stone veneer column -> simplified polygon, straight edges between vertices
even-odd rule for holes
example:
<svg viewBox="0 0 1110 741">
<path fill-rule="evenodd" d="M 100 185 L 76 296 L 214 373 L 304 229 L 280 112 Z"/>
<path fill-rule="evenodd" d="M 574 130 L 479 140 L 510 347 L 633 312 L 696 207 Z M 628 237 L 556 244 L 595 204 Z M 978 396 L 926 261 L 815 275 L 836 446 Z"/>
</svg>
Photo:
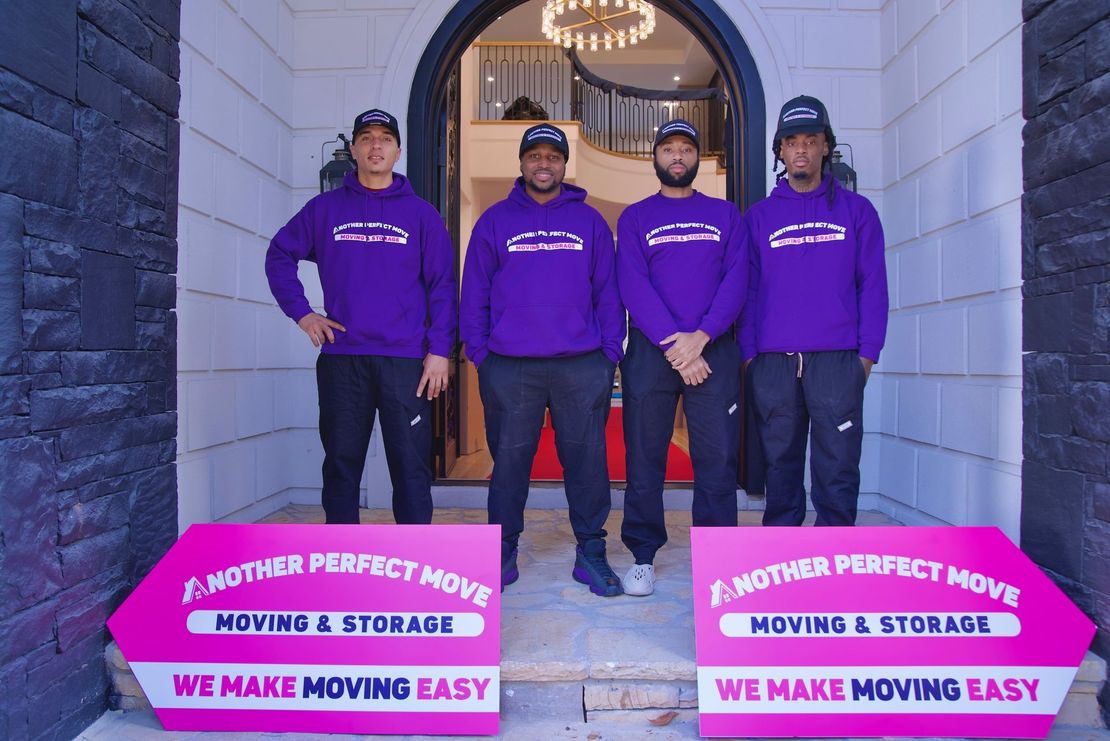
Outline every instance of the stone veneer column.
<svg viewBox="0 0 1110 741">
<path fill-rule="evenodd" d="M 1107 134 L 1110 96 L 1110 5 L 1086 0 L 1025 0 L 1023 5 L 1024 139 L 1023 253 L 1024 447 L 1021 545 L 1099 625 L 1093 649 L 1104 658 L 1110 657 L 1110 486 L 1108 479 L 1110 431 L 1110 139 Z M 1104 688 L 1101 701 L 1105 717 L 1110 697 Z"/>
<path fill-rule="evenodd" d="M 103 651 L 108 639 L 104 621 L 176 538 L 175 295 L 178 157 L 179 3 L 175 0 L 46 0 L 6 4 L 0 30 L 0 379 L 0 687 L 0 737 L 9 739 L 72 738 L 108 707 L 108 686 Z"/>
</svg>

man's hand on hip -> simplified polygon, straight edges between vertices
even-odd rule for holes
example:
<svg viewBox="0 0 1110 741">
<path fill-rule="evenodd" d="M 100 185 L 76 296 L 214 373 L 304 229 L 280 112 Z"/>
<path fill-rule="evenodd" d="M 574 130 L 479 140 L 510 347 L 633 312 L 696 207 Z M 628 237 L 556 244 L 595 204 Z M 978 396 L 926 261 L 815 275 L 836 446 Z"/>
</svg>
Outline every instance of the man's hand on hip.
<svg viewBox="0 0 1110 741">
<path fill-rule="evenodd" d="M 435 399 L 446 389 L 448 381 L 448 358 L 430 353 L 425 356 L 423 363 L 423 373 L 416 392 L 417 397 L 421 396 L 427 388 L 427 400 Z"/>
<path fill-rule="evenodd" d="M 320 347 L 324 342 L 335 343 L 333 328 L 346 333 L 345 327 L 339 323 L 314 312 L 306 315 L 298 320 L 297 324 L 309 337 L 314 347 Z"/>
<path fill-rule="evenodd" d="M 674 369 L 680 371 L 700 357 L 703 350 L 710 340 L 709 335 L 700 329 L 693 332 L 677 332 L 663 339 L 659 345 L 665 345 L 669 343 L 674 343 L 665 353 L 666 358 Z"/>
</svg>

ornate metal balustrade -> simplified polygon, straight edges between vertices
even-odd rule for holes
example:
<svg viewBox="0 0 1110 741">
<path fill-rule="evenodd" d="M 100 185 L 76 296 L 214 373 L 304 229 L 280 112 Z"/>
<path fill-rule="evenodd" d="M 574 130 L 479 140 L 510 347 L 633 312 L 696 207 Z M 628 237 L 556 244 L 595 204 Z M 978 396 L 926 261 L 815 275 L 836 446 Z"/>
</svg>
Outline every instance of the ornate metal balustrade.
<svg viewBox="0 0 1110 741">
<path fill-rule="evenodd" d="M 574 120 L 581 122 L 583 135 L 593 144 L 616 153 L 650 158 L 655 130 L 665 122 L 675 118 L 689 120 L 702 134 L 702 156 L 720 156 L 724 154 L 723 137 L 727 107 L 723 93 L 718 87 L 693 90 L 649 90 L 616 84 L 593 75 L 574 54 L 549 44 L 502 44 L 480 43 L 475 45 L 478 56 L 478 119 L 483 120 L 523 119 Z"/>
</svg>

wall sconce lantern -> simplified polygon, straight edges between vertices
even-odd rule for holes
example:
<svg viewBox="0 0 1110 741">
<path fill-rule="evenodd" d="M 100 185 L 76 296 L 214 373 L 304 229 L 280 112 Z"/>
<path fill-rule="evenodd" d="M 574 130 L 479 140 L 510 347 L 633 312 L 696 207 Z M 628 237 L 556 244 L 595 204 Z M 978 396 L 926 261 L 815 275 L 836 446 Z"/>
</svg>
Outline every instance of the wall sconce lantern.
<svg viewBox="0 0 1110 741">
<path fill-rule="evenodd" d="M 336 139 L 324 143 L 321 147 L 321 160 L 323 160 L 324 147 L 332 142 L 341 141 L 342 146 L 334 150 L 332 158 L 319 170 L 320 184 L 320 192 L 323 193 L 341 187 L 346 173 L 355 171 L 357 167 L 350 152 L 350 142 L 341 132 Z"/>
<path fill-rule="evenodd" d="M 847 163 L 843 162 L 841 150 L 837 149 L 833 151 L 830 166 L 830 171 L 834 178 L 838 180 L 842 187 L 852 192 L 857 192 L 857 175 L 855 170 Z M 851 152 L 851 145 L 843 144 L 839 146 L 847 146 Z M 854 163 L 854 152 L 852 159 Z"/>
</svg>

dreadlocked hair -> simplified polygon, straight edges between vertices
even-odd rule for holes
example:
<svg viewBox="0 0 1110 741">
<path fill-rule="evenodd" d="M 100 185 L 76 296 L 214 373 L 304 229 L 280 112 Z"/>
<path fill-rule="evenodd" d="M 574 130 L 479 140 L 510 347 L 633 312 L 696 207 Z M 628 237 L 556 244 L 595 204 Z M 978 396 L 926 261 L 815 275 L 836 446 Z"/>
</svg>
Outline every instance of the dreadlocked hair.
<svg viewBox="0 0 1110 741">
<path fill-rule="evenodd" d="M 836 139 L 831 127 L 826 125 L 823 130 L 828 146 L 829 153 L 822 158 L 821 171 L 822 178 L 831 168 L 832 156 L 836 146 Z M 786 174 L 785 162 L 781 158 L 781 137 L 773 141 L 772 150 L 774 157 L 772 168 L 776 179 L 776 185 Z M 835 196 L 835 178 L 832 186 L 827 191 L 827 198 L 830 209 Z M 779 164 L 783 165 L 781 171 L 777 170 Z"/>
</svg>

